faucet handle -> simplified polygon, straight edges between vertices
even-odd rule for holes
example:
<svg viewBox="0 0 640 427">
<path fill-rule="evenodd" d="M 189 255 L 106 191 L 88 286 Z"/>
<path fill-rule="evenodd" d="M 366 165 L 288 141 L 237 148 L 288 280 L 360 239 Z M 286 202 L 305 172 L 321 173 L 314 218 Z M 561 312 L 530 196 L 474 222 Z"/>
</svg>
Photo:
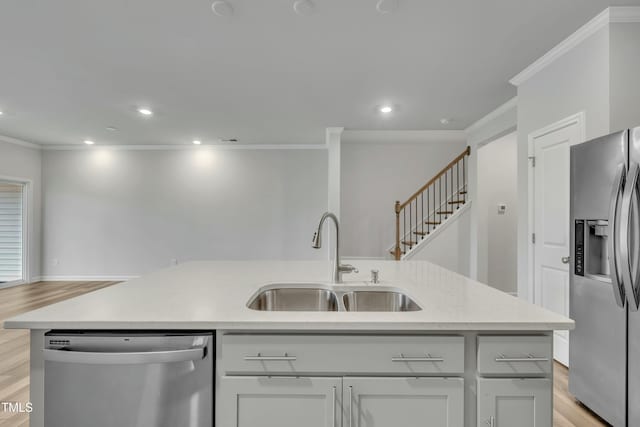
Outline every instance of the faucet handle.
<svg viewBox="0 0 640 427">
<path fill-rule="evenodd" d="M 374 284 L 378 284 L 379 282 L 379 270 L 375 269 L 372 269 L 371 272 L 371 283 Z"/>
<path fill-rule="evenodd" d="M 339 266 L 339 270 L 344 273 L 359 273 L 359 271 L 357 268 L 350 264 L 342 264 Z"/>
</svg>

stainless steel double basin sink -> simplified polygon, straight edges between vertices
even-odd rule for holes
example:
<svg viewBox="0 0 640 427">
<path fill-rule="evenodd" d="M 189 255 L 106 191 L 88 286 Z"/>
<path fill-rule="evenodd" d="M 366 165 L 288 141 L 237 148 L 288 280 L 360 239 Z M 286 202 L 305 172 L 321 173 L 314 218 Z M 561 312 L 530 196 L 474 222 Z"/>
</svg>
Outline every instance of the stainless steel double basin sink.
<svg viewBox="0 0 640 427">
<path fill-rule="evenodd" d="M 355 312 L 401 312 L 420 311 L 421 307 L 410 297 L 399 289 L 374 285 L 357 287 L 336 285 L 332 286 L 321 284 L 292 284 L 273 284 L 263 287 L 249 300 L 247 307 L 254 310 L 265 311 L 296 311 L 319 312 L 336 312 L 340 311 Z"/>
</svg>

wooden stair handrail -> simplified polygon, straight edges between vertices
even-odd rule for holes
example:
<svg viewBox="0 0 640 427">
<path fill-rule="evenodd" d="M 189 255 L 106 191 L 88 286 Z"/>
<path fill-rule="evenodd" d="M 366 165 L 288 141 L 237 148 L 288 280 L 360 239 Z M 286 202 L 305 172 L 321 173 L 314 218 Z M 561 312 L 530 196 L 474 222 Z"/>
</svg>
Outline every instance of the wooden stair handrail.
<svg viewBox="0 0 640 427">
<path fill-rule="evenodd" d="M 396 202 L 395 209 L 397 214 L 401 212 L 400 211 L 410 203 L 416 199 L 431 185 L 435 182 L 449 170 L 453 166 L 461 160 L 466 156 L 470 155 L 470 148 L 468 145 L 465 150 L 440 171 L 424 185 L 403 203 Z"/>
<path fill-rule="evenodd" d="M 396 216 L 395 233 L 395 248 L 391 252 L 396 260 L 400 260 L 402 256 L 418 244 L 421 239 L 411 240 L 412 235 L 425 237 L 439 224 L 466 202 L 467 186 L 467 177 L 464 158 L 470 155 L 471 151 L 468 145 L 465 150 L 450 162 L 403 203 L 396 201 L 394 208 Z M 429 193 L 427 193 L 427 216 L 425 221 L 424 212 L 424 192 L 429 190 L 433 185 L 433 214 L 430 213 L 429 198 Z M 459 164 L 462 160 L 462 187 L 459 186 Z M 442 183 L 441 179 L 444 175 L 444 208 L 442 198 Z M 456 173 L 456 189 L 453 188 L 453 176 L 454 166 Z M 438 192 L 438 204 L 435 203 L 436 199 L 435 186 L 437 182 Z M 409 227 L 407 238 L 407 207 L 408 205 Z M 446 174 L 449 172 L 451 186 L 447 188 L 448 179 Z M 418 220 L 423 224 L 418 232 Z M 416 227 L 414 232 L 412 228 L 414 219 Z M 401 233 L 401 212 L 402 216 L 402 236 Z M 422 213 L 418 215 L 419 205 Z M 410 246 L 405 251 L 403 246 Z M 424 224 L 428 226 L 424 232 Z M 433 221 L 429 218 L 433 216 Z"/>
</svg>

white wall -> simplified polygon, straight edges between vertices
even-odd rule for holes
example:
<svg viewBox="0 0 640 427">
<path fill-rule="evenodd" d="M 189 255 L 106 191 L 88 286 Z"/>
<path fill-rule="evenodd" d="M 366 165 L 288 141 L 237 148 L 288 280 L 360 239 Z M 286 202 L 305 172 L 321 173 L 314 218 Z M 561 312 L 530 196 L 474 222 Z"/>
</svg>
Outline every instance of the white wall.
<svg viewBox="0 0 640 427">
<path fill-rule="evenodd" d="M 515 132 L 480 147 L 477 152 L 478 164 L 477 196 L 474 204 L 477 209 L 478 221 L 478 280 L 506 292 L 515 293 L 517 288 L 517 137 Z M 506 204 L 506 211 L 503 215 L 498 213 L 498 204 Z"/>
<path fill-rule="evenodd" d="M 395 220 L 394 205 L 396 200 L 404 201 L 466 148 L 465 133 L 456 131 L 345 131 L 342 136 L 341 149 L 341 246 L 343 255 L 352 257 L 389 258 L 387 251 L 395 239 Z"/>
<path fill-rule="evenodd" d="M 607 26 L 585 40 L 573 49 L 527 80 L 518 87 L 518 269 L 518 294 L 524 298 L 528 293 L 528 258 L 529 254 L 528 217 L 528 135 L 535 131 L 579 112 L 585 112 L 586 124 L 586 140 L 610 133 L 609 64 L 609 27 Z"/>
<path fill-rule="evenodd" d="M 62 276 L 122 276 L 137 275 L 170 265 L 170 260 L 175 259 L 179 262 L 196 259 L 305 259 L 326 258 L 326 252 L 311 249 L 311 238 L 320 216 L 327 208 L 327 150 L 231 150 L 209 149 L 150 151 L 110 150 L 97 147 L 89 150 L 63 151 L 46 151 L 43 156 L 44 206 L 43 247 L 43 276 Z"/>
<path fill-rule="evenodd" d="M 610 88 L 611 106 L 610 125 L 611 131 L 615 131 L 640 126 L 640 84 L 638 84 L 638 70 L 640 70 L 640 23 L 619 23 L 610 25 Z"/>
<path fill-rule="evenodd" d="M 31 182 L 31 193 L 29 203 L 28 221 L 29 223 L 29 240 L 30 262 L 29 269 L 32 277 L 40 276 L 41 250 L 41 192 L 42 188 L 41 173 L 41 151 L 37 149 L 21 146 L 5 142 L 0 138 L 0 177 L 11 177 Z"/>
<path fill-rule="evenodd" d="M 410 257 L 410 261 L 426 260 L 466 276 L 469 276 L 469 264 L 470 224 L 471 211 L 468 207 L 456 217 L 445 224 L 438 234 L 432 237 L 428 244 L 421 248 L 417 249 Z M 470 208 L 474 202 L 472 201 L 469 206 Z"/>
</svg>

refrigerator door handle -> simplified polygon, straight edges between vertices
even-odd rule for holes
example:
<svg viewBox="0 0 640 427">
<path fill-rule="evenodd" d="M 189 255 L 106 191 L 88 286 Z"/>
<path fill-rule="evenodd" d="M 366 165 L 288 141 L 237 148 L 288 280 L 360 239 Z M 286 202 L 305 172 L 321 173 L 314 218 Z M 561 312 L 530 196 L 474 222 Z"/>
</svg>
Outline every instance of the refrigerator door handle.
<svg viewBox="0 0 640 427">
<path fill-rule="evenodd" d="M 624 307 L 626 298 L 624 286 L 622 281 L 620 264 L 619 247 L 619 227 L 618 220 L 620 209 L 620 201 L 624 186 L 625 174 L 625 169 L 624 164 L 620 164 L 617 170 L 612 190 L 609 214 L 609 233 L 608 246 L 610 269 L 610 275 L 616 302 L 620 307 Z"/>
<path fill-rule="evenodd" d="M 620 225 L 620 254 L 623 261 L 622 266 L 622 275 L 625 292 L 629 306 L 632 311 L 638 311 L 640 303 L 640 294 L 637 287 L 639 270 L 638 265 L 638 257 L 640 254 L 640 225 L 637 220 L 640 206 L 639 205 L 638 193 L 637 189 L 640 167 L 634 163 L 631 167 L 627 178 L 622 200 L 621 212 L 625 216 Z M 631 247 L 632 243 L 634 247 L 634 252 Z M 632 214 L 635 209 L 636 215 Z"/>
</svg>

